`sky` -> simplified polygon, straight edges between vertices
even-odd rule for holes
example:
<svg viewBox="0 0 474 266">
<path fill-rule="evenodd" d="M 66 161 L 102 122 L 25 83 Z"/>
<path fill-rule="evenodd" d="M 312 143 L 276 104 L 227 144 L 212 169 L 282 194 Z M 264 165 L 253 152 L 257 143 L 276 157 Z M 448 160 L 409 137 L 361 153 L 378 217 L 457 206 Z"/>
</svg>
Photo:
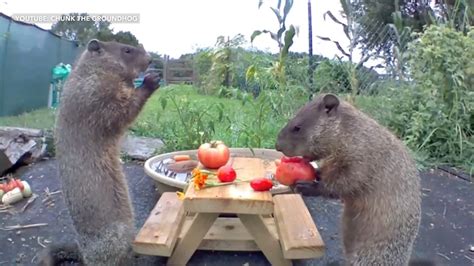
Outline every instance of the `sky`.
<svg viewBox="0 0 474 266">
<path fill-rule="evenodd" d="M 250 36 L 254 30 L 268 29 L 275 32 L 278 28 L 278 21 L 269 6 L 276 6 L 277 0 L 266 0 L 259 10 L 258 5 L 259 0 L 154 0 L 155 9 L 148 0 L 118 1 L 74 0 L 0 0 L 0 12 L 10 16 L 17 14 L 62 14 L 71 12 L 100 14 L 112 14 L 116 13 L 125 14 L 136 13 L 140 15 L 140 23 L 113 23 L 111 27 L 116 32 L 122 30 L 132 32 L 148 51 L 156 52 L 162 55 L 166 54 L 173 58 L 177 58 L 182 54 L 194 52 L 198 47 L 212 47 L 219 35 L 227 36 L 231 38 L 237 34 L 243 34 L 248 43 L 244 46 L 274 52 L 279 51 L 276 42 L 271 39 L 269 35 L 262 35 L 256 38 L 253 44 L 250 44 Z M 333 58 L 336 54 L 340 54 L 333 43 L 317 39 L 316 35 L 334 38 L 344 45 L 348 43 L 341 26 L 331 21 L 323 19 L 323 14 L 329 10 L 339 17 L 341 8 L 338 0 L 312 0 L 313 34 L 313 53 Z M 294 0 L 294 4 L 287 19 L 287 25 L 293 24 L 299 28 L 299 35 L 295 36 L 294 43 L 290 50 L 296 52 L 308 52 L 308 17 L 307 0 Z M 50 29 L 52 23 L 36 24 L 44 29 Z"/>
</svg>

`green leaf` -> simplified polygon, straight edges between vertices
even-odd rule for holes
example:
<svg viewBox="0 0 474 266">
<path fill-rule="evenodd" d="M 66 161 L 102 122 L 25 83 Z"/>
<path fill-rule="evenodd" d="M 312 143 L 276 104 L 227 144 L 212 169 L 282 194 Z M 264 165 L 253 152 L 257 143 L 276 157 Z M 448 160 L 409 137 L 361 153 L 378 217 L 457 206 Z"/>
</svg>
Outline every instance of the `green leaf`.
<svg viewBox="0 0 474 266">
<path fill-rule="evenodd" d="M 164 97 L 162 97 L 160 103 L 161 101 L 161 106 L 163 110 L 166 108 L 167 104 L 167 99 Z"/>
<path fill-rule="evenodd" d="M 270 7 L 271 9 L 275 14 L 279 22 L 279 23 L 283 23 L 283 19 L 279 13 L 279 10 L 276 9 L 272 7 Z"/>
<path fill-rule="evenodd" d="M 251 43 L 253 43 L 253 40 L 258 36 L 262 34 L 262 31 L 258 30 L 255 30 L 252 34 L 250 40 L 251 38 Z"/>
<path fill-rule="evenodd" d="M 323 14 L 323 17 L 326 21 L 326 15 L 327 15 L 335 22 L 339 24 L 347 27 L 347 24 L 340 21 L 333 15 L 331 11 L 328 11 Z"/>
<path fill-rule="evenodd" d="M 253 156 L 255 156 L 255 152 L 253 148 L 252 147 L 248 147 L 251 152 Z"/>
<path fill-rule="evenodd" d="M 208 122 L 208 126 L 211 131 L 214 132 L 215 132 L 215 125 L 213 121 L 212 120 Z"/>
<path fill-rule="evenodd" d="M 293 39 L 295 35 L 296 31 L 294 26 L 292 25 L 291 24 L 289 30 L 285 32 L 284 42 L 284 46 L 282 50 L 281 55 L 282 58 L 286 58 L 287 55 L 289 50 L 293 43 Z"/>
<path fill-rule="evenodd" d="M 222 108 L 218 108 L 218 120 L 220 123 L 223 119 L 223 109 Z"/>
<path fill-rule="evenodd" d="M 340 0 L 340 3 L 343 9 L 344 14 L 350 15 L 349 5 L 347 0 Z"/>
<path fill-rule="evenodd" d="M 397 27 L 393 24 L 387 24 L 386 26 L 388 29 L 388 31 L 391 31 L 395 36 L 398 43 L 399 43 L 401 39 L 400 38 L 399 31 Z"/>
<path fill-rule="evenodd" d="M 348 57 L 350 57 L 350 54 L 345 51 L 339 43 L 339 42 L 331 40 L 331 39 L 327 37 L 317 36 L 320 39 L 327 41 L 331 41 L 336 44 L 337 48 L 341 51 L 341 53 Z"/>
<path fill-rule="evenodd" d="M 272 39 L 278 42 L 279 43 L 280 43 L 279 39 L 278 34 L 277 34 L 273 32 L 268 31 L 265 33 L 269 33 Z"/>
<path fill-rule="evenodd" d="M 280 40 L 283 33 L 286 29 L 286 26 L 284 25 L 278 30 L 277 35 L 278 40 Z"/>
<path fill-rule="evenodd" d="M 283 21 L 286 21 L 286 18 L 291 9 L 293 4 L 293 0 L 286 0 L 285 6 L 284 9 Z"/>
<path fill-rule="evenodd" d="M 252 66 L 249 66 L 246 72 L 246 82 L 248 82 L 254 79 L 255 79 L 256 70 L 255 65 L 250 65 Z"/>
</svg>

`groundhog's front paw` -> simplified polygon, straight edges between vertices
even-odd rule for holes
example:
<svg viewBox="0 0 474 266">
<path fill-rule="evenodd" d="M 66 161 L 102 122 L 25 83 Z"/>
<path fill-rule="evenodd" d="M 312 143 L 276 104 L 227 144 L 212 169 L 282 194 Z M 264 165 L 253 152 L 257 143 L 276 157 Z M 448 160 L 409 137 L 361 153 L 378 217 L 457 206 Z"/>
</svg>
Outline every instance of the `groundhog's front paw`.
<svg viewBox="0 0 474 266">
<path fill-rule="evenodd" d="M 296 193 L 298 193 L 304 196 L 313 196 L 311 197 L 321 196 L 320 190 L 319 187 L 319 182 L 297 180 L 294 185 L 290 186 L 291 189 Z"/>
<path fill-rule="evenodd" d="M 159 74 L 155 73 L 149 73 L 151 74 L 146 74 L 144 78 L 143 85 L 144 89 L 148 90 L 152 92 L 159 88 L 160 79 Z"/>
</svg>

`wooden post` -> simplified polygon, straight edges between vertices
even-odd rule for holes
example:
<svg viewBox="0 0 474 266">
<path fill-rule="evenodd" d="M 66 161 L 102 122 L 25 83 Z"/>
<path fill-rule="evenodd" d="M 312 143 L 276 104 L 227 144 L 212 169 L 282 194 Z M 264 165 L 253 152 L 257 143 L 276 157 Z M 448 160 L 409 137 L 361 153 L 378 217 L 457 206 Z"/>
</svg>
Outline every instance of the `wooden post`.
<svg viewBox="0 0 474 266">
<path fill-rule="evenodd" d="M 165 83 L 165 85 L 168 85 L 168 65 L 169 57 L 168 55 L 164 55 L 163 70 L 163 79 Z"/>
</svg>

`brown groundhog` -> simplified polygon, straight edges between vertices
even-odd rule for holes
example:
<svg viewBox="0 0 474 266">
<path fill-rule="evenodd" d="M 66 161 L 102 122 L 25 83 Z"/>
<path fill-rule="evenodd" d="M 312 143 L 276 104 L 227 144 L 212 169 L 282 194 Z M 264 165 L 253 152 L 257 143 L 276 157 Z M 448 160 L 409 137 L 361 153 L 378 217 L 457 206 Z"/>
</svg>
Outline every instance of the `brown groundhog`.
<svg viewBox="0 0 474 266">
<path fill-rule="evenodd" d="M 322 196 L 342 199 L 344 203 L 342 224 L 343 246 L 347 265 L 408 265 L 411 255 L 414 242 L 417 235 L 421 217 L 421 202 L 420 179 L 416 166 L 404 144 L 394 135 L 375 121 L 348 103 L 340 99 L 335 94 L 322 94 L 303 106 L 289 122 L 281 130 L 277 138 L 276 149 L 287 156 L 302 156 L 311 160 L 320 160 L 319 179 L 315 182 L 298 182 L 295 188 L 304 195 Z"/>
<path fill-rule="evenodd" d="M 127 184 L 120 161 L 120 139 L 138 115 L 147 100 L 159 86 L 159 78 L 157 74 L 149 74 L 145 76 L 142 87 L 135 89 L 132 81 L 141 73 L 145 71 L 151 62 L 151 57 L 142 46 L 136 47 L 114 42 L 104 42 L 97 40 L 91 40 L 75 65 L 64 86 L 55 128 L 56 149 L 59 177 L 62 182 L 62 191 L 75 228 L 79 236 L 80 253 L 76 255 L 74 244 L 58 245 L 47 250 L 40 263 L 50 265 L 56 265 L 63 261 L 74 261 L 89 265 L 130 265 L 126 261 L 132 253 L 131 246 L 135 231 L 134 216 Z"/>
</svg>

